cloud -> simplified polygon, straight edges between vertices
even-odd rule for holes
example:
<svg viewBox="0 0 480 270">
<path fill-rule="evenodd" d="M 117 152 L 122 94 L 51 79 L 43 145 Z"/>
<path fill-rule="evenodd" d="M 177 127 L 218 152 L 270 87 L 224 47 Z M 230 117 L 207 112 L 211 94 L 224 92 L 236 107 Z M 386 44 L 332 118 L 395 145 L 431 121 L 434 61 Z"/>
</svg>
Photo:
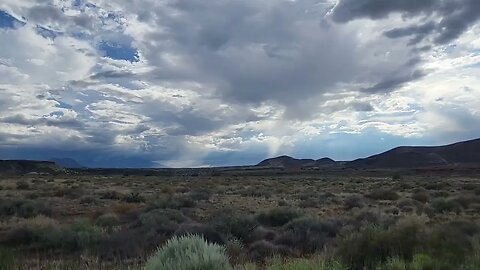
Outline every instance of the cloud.
<svg viewBox="0 0 480 270">
<path fill-rule="evenodd" d="M 393 38 L 409 36 L 414 36 L 409 44 L 415 44 L 430 36 L 435 44 L 446 44 L 453 41 L 473 25 L 480 19 L 480 2 L 475 0 L 426 0 L 422 1 L 410 0 L 389 1 L 375 0 L 340 0 L 333 10 L 332 15 L 333 20 L 337 22 L 343 23 L 362 18 L 367 18 L 375 20 L 387 18 L 391 14 L 398 13 L 408 20 L 414 17 L 421 17 L 425 20 L 431 19 L 431 21 L 405 27 L 398 27 L 385 32 L 386 36 Z"/>
<path fill-rule="evenodd" d="M 317 0 L 291 1 L 284 0 L 244 1 L 158 1 L 98 0 L 93 4 L 80 1 L 30 1 L 4 0 L 0 5 L 9 21 L 0 30 L 0 39 L 9 41 L 0 44 L 0 158 L 29 156 L 37 158 L 71 157 L 89 166 L 188 166 L 256 163 L 260 158 L 280 154 L 314 154 L 322 149 L 321 143 L 329 143 L 327 154 L 332 154 L 335 139 L 360 142 L 370 135 L 372 141 L 389 138 L 389 143 L 404 141 L 423 141 L 442 119 L 461 127 L 479 117 L 474 101 L 478 57 L 477 0 L 432 1 Z M 452 138 L 475 132 L 457 127 L 442 138 Z M 460 102 L 455 95 L 458 88 L 451 81 L 471 89 Z M 346 151 L 352 155 L 367 152 L 367 147 L 360 152 Z M 431 102 L 444 103 L 439 110 Z M 20 22 L 9 28 L 14 18 Z"/>
</svg>

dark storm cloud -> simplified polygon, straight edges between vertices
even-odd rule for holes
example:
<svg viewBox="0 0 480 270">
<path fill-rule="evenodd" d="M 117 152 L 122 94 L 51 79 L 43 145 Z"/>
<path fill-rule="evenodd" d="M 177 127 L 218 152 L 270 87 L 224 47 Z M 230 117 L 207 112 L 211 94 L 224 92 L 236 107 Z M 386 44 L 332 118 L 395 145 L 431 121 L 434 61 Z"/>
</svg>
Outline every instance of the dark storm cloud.
<svg viewBox="0 0 480 270">
<path fill-rule="evenodd" d="M 422 13 L 431 12 L 440 0 L 376 0 L 340 0 L 333 10 L 332 19 L 337 22 L 347 22 L 352 20 L 361 18 L 382 19 L 394 12 L 399 12 L 408 15 L 416 15 Z"/>
<path fill-rule="evenodd" d="M 34 21 L 38 23 L 44 23 L 57 22 L 61 23 L 66 21 L 66 17 L 61 10 L 56 7 L 48 5 L 38 5 L 31 7 L 28 11 L 27 18 Z"/>
<path fill-rule="evenodd" d="M 291 2 L 287 1 L 274 2 L 254 1 L 195 1 L 172 1 L 167 7 L 151 9 L 150 18 L 155 18 L 162 31 L 149 33 L 148 40 L 168 40 L 168 42 L 147 42 L 141 50 L 143 55 L 156 68 L 147 76 L 157 83 L 177 85 L 187 82 L 200 84 L 205 90 L 203 96 L 213 92 L 215 96 L 231 104 L 260 104 L 266 101 L 272 101 L 286 106 L 287 110 L 299 111 L 306 99 L 314 98 L 328 91 L 338 83 L 352 81 L 361 70 L 358 59 L 365 54 L 356 46 L 352 35 L 339 31 L 319 14 L 314 13 L 310 14 L 304 11 L 315 6 L 316 1 Z M 180 63 L 174 62 L 165 56 L 164 52 L 177 57 Z M 286 115 L 301 116 L 297 113 L 287 113 Z M 305 110 L 306 115 L 312 114 Z"/>
<path fill-rule="evenodd" d="M 431 21 L 424 24 L 420 25 L 411 26 L 402 28 L 395 28 L 385 32 L 384 35 L 390 38 L 397 38 L 409 36 L 413 36 L 410 42 L 411 44 L 415 44 L 422 41 L 425 37 L 435 30 L 436 26 L 437 25 L 433 22 Z"/>
<path fill-rule="evenodd" d="M 393 13 L 398 13 L 402 15 L 406 18 L 418 16 L 432 20 L 420 25 L 412 25 L 405 27 L 398 27 L 385 32 L 386 37 L 394 38 L 412 36 L 411 44 L 417 43 L 428 37 L 432 37 L 433 42 L 437 44 L 445 44 L 453 41 L 457 38 L 471 26 L 480 19 L 480 1 L 476 0 L 399 0 L 395 1 L 375 0 L 340 0 L 332 12 L 332 17 L 334 21 L 342 23 L 361 18 L 382 19 Z"/>
<path fill-rule="evenodd" d="M 402 76 L 396 76 L 388 78 L 370 87 L 361 89 L 364 92 L 371 93 L 375 93 L 390 92 L 395 90 L 400 87 L 409 82 L 414 81 L 425 76 L 425 73 L 419 70 L 417 70 L 409 74 Z"/>
</svg>

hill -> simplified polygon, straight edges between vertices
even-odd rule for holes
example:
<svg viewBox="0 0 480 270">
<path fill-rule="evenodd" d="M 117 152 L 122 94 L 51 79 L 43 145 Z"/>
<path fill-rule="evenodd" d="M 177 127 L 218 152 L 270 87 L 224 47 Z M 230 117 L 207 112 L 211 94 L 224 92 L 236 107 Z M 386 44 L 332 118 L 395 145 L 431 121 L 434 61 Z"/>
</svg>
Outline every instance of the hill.
<svg viewBox="0 0 480 270">
<path fill-rule="evenodd" d="M 312 159 L 296 159 L 292 157 L 283 155 L 278 157 L 266 159 L 256 165 L 256 166 L 269 167 L 293 168 L 304 167 L 321 167 L 334 165 L 336 162 L 329 158 L 324 158 L 316 160 Z"/>
<path fill-rule="evenodd" d="M 70 158 L 53 158 L 49 160 L 60 166 L 66 168 L 83 168 L 86 167 L 82 165 L 75 160 Z"/>
<path fill-rule="evenodd" d="M 476 139 L 442 146 L 432 146 L 428 147 L 424 146 L 401 146 L 382 153 L 365 158 L 355 160 L 348 163 L 348 167 L 361 168 L 407 168 L 433 166 L 452 165 L 463 165 L 480 164 L 480 139 Z"/>
<path fill-rule="evenodd" d="M 308 159 L 298 159 L 288 156 L 283 156 L 266 159 L 256 165 L 266 167 L 277 167 L 290 169 L 299 168 L 317 167 L 322 168 L 343 168 L 347 167 L 351 168 L 384 169 L 413 168 L 435 166 L 449 166 L 480 165 L 480 139 L 465 141 L 442 146 L 401 146 L 382 153 L 365 158 L 344 162 L 338 162 L 328 158 L 323 158 L 318 160 Z"/>
<path fill-rule="evenodd" d="M 15 175 L 32 173 L 45 174 L 50 174 L 60 172 L 64 172 L 65 170 L 53 162 L 49 161 L 43 161 L 21 160 L 0 160 L 0 174 Z"/>
</svg>

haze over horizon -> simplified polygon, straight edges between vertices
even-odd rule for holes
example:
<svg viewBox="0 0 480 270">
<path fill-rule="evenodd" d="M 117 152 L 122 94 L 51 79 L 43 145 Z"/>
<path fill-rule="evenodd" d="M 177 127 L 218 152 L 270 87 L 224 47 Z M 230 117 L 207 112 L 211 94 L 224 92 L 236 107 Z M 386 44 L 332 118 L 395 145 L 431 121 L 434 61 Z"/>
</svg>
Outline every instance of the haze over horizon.
<svg viewBox="0 0 480 270">
<path fill-rule="evenodd" d="M 0 4 L 0 151 L 0 159 L 32 159 L 71 158 L 88 167 L 187 167 L 255 164 L 265 158 L 284 155 L 300 158 L 351 160 L 379 153 L 401 145 L 442 145 L 480 137 L 480 0 L 410 0 L 392 1 L 370 0 L 297 0 L 229 1 L 175 0 L 115 1 L 3 0 Z"/>
</svg>

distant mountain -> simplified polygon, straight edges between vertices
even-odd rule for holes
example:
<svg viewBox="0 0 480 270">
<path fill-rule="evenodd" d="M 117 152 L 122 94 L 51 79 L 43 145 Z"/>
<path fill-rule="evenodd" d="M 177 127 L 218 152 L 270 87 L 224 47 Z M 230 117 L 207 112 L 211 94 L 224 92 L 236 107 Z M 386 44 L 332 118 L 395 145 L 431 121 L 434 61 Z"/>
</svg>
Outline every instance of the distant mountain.
<svg viewBox="0 0 480 270">
<path fill-rule="evenodd" d="M 318 160 L 308 159 L 296 159 L 289 156 L 283 156 L 266 159 L 255 166 L 274 167 L 280 167 L 289 169 L 296 168 L 318 167 L 322 168 L 343 168 L 347 167 L 354 168 L 367 168 L 371 169 L 380 168 L 410 168 L 449 165 L 467 165 L 476 164 L 480 165 L 480 139 L 476 139 L 443 146 L 403 146 L 392 149 L 383 153 L 352 161 L 342 162 L 337 162 L 329 158 L 323 158 Z"/>
<path fill-rule="evenodd" d="M 15 175 L 32 173 L 33 174 L 42 174 L 46 173 L 48 174 L 66 171 L 64 169 L 58 166 L 54 162 L 46 161 L 42 161 L 20 160 L 0 160 L 0 174 Z"/>
<path fill-rule="evenodd" d="M 421 146 L 403 146 L 395 148 L 380 154 L 352 161 L 347 164 L 349 167 L 360 168 L 406 168 L 431 166 L 452 165 L 480 164 L 480 139 L 476 139 L 443 146 L 433 146 L 429 147 Z"/>
<path fill-rule="evenodd" d="M 53 158 L 49 160 L 53 162 L 59 166 L 66 168 L 72 168 L 70 169 L 78 168 L 82 168 L 86 167 L 82 165 L 75 160 L 70 158 Z"/>
<path fill-rule="evenodd" d="M 321 167 L 330 165 L 335 164 L 335 161 L 329 158 L 323 158 L 318 160 L 310 159 L 296 159 L 292 157 L 283 155 L 278 157 L 266 159 L 257 164 L 256 166 L 271 167 L 293 168 L 302 167 Z"/>
</svg>

